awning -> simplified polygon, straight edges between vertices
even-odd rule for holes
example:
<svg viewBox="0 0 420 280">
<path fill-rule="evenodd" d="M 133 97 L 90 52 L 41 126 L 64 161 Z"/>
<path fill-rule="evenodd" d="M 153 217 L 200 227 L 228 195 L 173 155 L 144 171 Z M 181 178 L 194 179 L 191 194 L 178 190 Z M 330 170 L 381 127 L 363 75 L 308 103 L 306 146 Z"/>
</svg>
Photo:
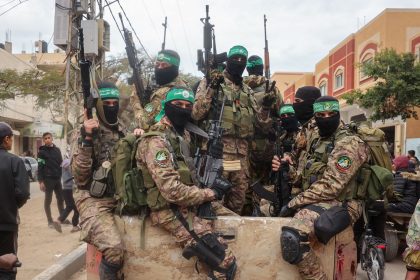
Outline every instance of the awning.
<svg viewBox="0 0 420 280">
<path fill-rule="evenodd" d="M 42 137 L 42 135 L 46 132 L 50 132 L 53 136 L 55 138 L 62 138 L 63 136 L 63 125 L 59 124 L 52 123 L 46 122 L 35 122 L 26 126 L 22 129 L 20 131 L 22 136 L 27 137 Z"/>
<path fill-rule="evenodd" d="M 13 135 L 19 136 L 21 133 L 19 131 L 15 130 L 12 129 Z"/>
</svg>

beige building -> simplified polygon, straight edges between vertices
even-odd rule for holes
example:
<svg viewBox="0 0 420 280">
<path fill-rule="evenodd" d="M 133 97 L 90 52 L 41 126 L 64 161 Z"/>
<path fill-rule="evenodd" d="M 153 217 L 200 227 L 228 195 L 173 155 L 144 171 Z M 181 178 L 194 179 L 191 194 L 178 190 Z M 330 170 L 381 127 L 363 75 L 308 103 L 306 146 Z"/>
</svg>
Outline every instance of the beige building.
<svg viewBox="0 0 420 280">
<path fill-rule="evenodd" d="M 293 102 L 294 94 L 299 87 L 306 85 L 311 85 L 319 87 L 323 95 L 329 95 L 338 98 L 354 89 L 366 89 L 374 84 L 373 79 L 365 75 L 358 66 L 371 60 L 376 53 L 386 48 L 392 48 L 399 52 L 411 52 L 420 57 L 420 9 L 386 9 L 356 32 L 348 36 L 333 48 L 315 66 L 314 73 L 299 73 L 275 72 L 272 77 L 281 88 L 285 101 Z M 385 130 L 388 142 L 394 143 L 394 154 L 404 154 L 409 150 L 415 150 L 416 154 L 420 154 L 420 120 L 409 119 L 405 123 L 400 118 L 372 124 Z M 356 105 L 349 106 L 343 103 L 342 110 L 342 119 L 347 122 L 361 114 L 370 115 L 369 110 L 360 108 Z"/>
</svg>

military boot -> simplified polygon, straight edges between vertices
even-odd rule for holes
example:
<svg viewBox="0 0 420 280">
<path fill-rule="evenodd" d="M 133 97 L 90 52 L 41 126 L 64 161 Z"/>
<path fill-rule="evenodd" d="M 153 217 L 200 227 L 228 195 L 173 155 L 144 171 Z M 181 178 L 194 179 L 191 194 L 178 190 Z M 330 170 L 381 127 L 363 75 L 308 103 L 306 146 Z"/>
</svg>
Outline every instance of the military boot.
<svg viewBox="0 0 420 280">
<path fill-rule="evenodd" d="M 121 270 L 122 266 L 122 264 L 114 264 L 107 262 L 103 257 L 99 267 L 99 274 L 100 280 L 121 280 L 121 278 L 119 276 L 119 271 Z"/>
</svg>

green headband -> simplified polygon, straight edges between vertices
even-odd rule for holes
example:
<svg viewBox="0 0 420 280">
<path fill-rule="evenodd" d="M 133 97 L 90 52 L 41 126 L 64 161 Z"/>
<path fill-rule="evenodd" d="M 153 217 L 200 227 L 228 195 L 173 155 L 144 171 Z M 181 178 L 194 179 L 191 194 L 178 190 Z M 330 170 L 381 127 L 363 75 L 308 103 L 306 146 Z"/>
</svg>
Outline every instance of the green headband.
<svg viewBox="0 0 420 280">
<path fill-rule="evenodd" d="M 292 105 L 285 105 L 281 107 L 279 111 L 279 113 L 280 115 L 285 114 L 295 114 L 295 112 Z"/>
<path fill-rule="evenodd" d="M 256 59 L 258 60 L 250 61 L 248 59 L 247 66 L 245 67 L 249 68 L 252 68 L 258 65 L 263 65 L 263 60 L 260 58 Z"/>
<path fill-rule="evenodd" d="M 156 122 L 160 121 L 165 114 L 164 110 L 165 108 L 165 104 L 168 102 L 175 100 L 183 100 L 191 102 L 189 103 L 194 103 L 194 95 L 192 91 L 187 89 L 181 88 L 172 88 L 167 94 L 165 100 L 162 100 L 161 105 L 162 103 L 162 108 L 158 115 L 154 118 Z"/>
<path fill-rule="evenodd" d="M 176 57 L 170 55 L 166 53 L 160 52 L 157 57 L 157 58 L 158 61 L 162 61 L 166 62 L 175 66 L 179 66 L 180 62 L 180 59 Z"/>
<path fill-rule="evenodd" d="M 102 100 L 111 99 L 119 99 L 120 95 L 119 90 L 115 88 L 101 88 L 100 90 L 99 88 L 99 93 Z"/>
<path fill-rule="evenodd" d="M 339 102 L 337 101 L 325 101 L 323 102 L 318 102 L 313 104 L 313 107 L 314 113 L 320 112 L 331 111 L 335 111 L 339 112 Z"/>
<path fill-rule="evenodd" d="M 228 57 L 229 58 L 234 55 L 241 55 L 247 58 L 248 56 L 248 52 L 246 48 L 242 46 L 238 45 L 236 46 L 234 46 L 229 50 Z"/>
</svg>

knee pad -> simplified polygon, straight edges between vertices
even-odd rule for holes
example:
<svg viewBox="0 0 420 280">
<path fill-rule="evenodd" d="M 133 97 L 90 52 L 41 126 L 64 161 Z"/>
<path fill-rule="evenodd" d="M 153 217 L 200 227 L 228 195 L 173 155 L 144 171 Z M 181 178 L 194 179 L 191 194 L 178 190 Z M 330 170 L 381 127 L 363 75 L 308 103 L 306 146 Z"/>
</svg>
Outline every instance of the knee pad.
<svg viewBox="0 0 420 280">
<path fill-rule="evenodd" d="M 304 253 L 309 251 L 310 249 L 308 242 L 308 234 L 300 234 L 299 231 L 291 227 L 283 226 L 282 231 L 280 239 L 282 254 L 283 259 L 291 264 L 297 264 L 302 261 L 303 255 Z"/>
</svg>

